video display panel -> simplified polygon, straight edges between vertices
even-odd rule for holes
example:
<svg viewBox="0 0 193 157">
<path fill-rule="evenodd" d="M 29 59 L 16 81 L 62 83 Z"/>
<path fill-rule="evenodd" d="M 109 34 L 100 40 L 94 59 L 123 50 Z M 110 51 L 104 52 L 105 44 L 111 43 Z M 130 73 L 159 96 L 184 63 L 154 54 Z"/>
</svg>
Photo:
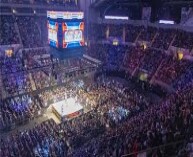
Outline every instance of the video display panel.
<svg viewBox="0 0 193 157">
<path fill-rule="evenodd" d="M 64 22 L 63 25 L 63 48 L 69 48 L 81 46 L 84 46 L 84 22 Z"/>
<path fill-rule="evenodd" d="M 53 21 L 48 21 L 48 41 L 50 45 L 54 47 L 58 47 L 58 23 Z"/>
<path fill-rule="evenodd" d="M 47 11 L 48 25 L 48 41 L 49 45 L 56 48 L 61 50 L 62 49 L 78 47 L 80 47 L 84 46 L 84 21 L 83 23 L 84 13 L 82 12 L 71 12 L 51 11 Z"/>
</svg>

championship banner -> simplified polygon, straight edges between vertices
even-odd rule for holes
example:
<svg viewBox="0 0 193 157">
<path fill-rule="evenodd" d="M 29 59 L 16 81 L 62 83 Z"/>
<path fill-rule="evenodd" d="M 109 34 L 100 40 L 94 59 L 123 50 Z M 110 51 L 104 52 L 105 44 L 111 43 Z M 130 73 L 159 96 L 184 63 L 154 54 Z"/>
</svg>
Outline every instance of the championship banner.
<svg viewBox="0 0 193 157">
<path fill-rule="evenodd" d="M 149 21 L 151 16 L 151 7 L 143 7 L 142 14 L 142 20 L 146 20 Z"/>
<path fill-rule="evenodd" d="M 193 8 L 189 7 L 182 7 L 181 14 L 181 23 L 187 22 L 186 21 L 189 17 L 189 16 L 193 10 Z"/>
</svg>

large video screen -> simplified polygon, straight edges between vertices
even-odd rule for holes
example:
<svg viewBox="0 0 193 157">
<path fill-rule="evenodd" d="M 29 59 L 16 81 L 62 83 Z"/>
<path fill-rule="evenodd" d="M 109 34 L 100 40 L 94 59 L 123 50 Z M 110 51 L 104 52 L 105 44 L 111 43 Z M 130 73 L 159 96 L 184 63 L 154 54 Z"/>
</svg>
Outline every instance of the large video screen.
<svg viewBox="0 0 193 157">
<path fill-rule="evenodd" d="M 54 47 L 58 47 L 58 23 L 53 21 L 48 21 L 48 41 L 50 45 Z"/>
<path fill-rule="evenodd" d="M 83 23 L 84 13 L 82 12 L 71 12 L 51 11 L 47 11 L 48 25 L 48 41 L 49 45 L 56 48 L 61 50 L 62 49 L 78 47 L 80 47 L 84 46 L 84 21 Z"/>
<path fill-rule="evenodd" d="M 81 46 L 84 46 L 84 22 L 64 22 L 63 25 L 63 48 L 69 48 Z"/>
</svg>

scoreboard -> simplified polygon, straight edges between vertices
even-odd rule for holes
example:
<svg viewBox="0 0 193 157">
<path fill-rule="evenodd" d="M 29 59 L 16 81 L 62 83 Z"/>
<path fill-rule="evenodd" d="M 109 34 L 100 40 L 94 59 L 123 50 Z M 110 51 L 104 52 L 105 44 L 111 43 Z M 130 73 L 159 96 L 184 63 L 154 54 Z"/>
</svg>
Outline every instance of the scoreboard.
<svg viewBox="0 0 193 157">
<path fill-rule="evenodd" d="M 60 49 L 65 49 L 69 48 L 80 47 L 84 46 L 84 22 L 83 20 L 84 16 L 83 12 L 70 12 L 52 11 L 47 11 L 47 16 L 48 22 L 47 20 L 48 34 L 48 42 L 51 47 L 54 47 Z"/>
</svg>

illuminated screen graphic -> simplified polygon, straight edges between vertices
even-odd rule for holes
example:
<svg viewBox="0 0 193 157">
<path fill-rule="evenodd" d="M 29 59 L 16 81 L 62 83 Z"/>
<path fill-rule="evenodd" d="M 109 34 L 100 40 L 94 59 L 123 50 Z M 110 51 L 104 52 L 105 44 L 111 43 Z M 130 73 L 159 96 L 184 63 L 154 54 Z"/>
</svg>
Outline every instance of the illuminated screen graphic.
<svg viewBox="0 0 193 157">
<path fill-rule="evenodd" d="M 63 48 L 68 48 L 80 46 L 84 46 L 84 23 L 82 22 L 67 22 L 63 23 Z"/>
<path fill-rule="evenodd" d="M 61 19 L 68 20 L 77 19 L 82 20 L 84 17 L 84 13 L 82 12 L 70 12 L 66 11 L 68 12 L 58 11 L 47 11 L 47 17 L 53 19 Z"/>
<path fill-rule="evenodd" d="M 68 30 L 66 31 L 64 37 L 65 35 L 65 40 L 64 38 L 65 42 L 72 42 L 77 41 L 81 41 L 83 36 L 82 35 L 82 31 L 80 30 Z"/>
<path fill-rule="evenodd" d="M 51 46 L 58 47 L 58 36 L 57 38 L 58 32 L 58 23 L 57 22 L 49 21 L 48 22 L 48 41 Z"/>
<path fill-rule="evenodd" d="M 48 31 L 48 42 L 51 47 L 54 47 L 61 50 L 61 49 L 72 48 L 76 47 L 76 48 L 84 46 L 84 21 L 83 23 L 84 13 L 82 12 L 73 12 L 51 11 L 47 11 L 47 17 L 48 21 L 47 25 Z"/>
</svg>

